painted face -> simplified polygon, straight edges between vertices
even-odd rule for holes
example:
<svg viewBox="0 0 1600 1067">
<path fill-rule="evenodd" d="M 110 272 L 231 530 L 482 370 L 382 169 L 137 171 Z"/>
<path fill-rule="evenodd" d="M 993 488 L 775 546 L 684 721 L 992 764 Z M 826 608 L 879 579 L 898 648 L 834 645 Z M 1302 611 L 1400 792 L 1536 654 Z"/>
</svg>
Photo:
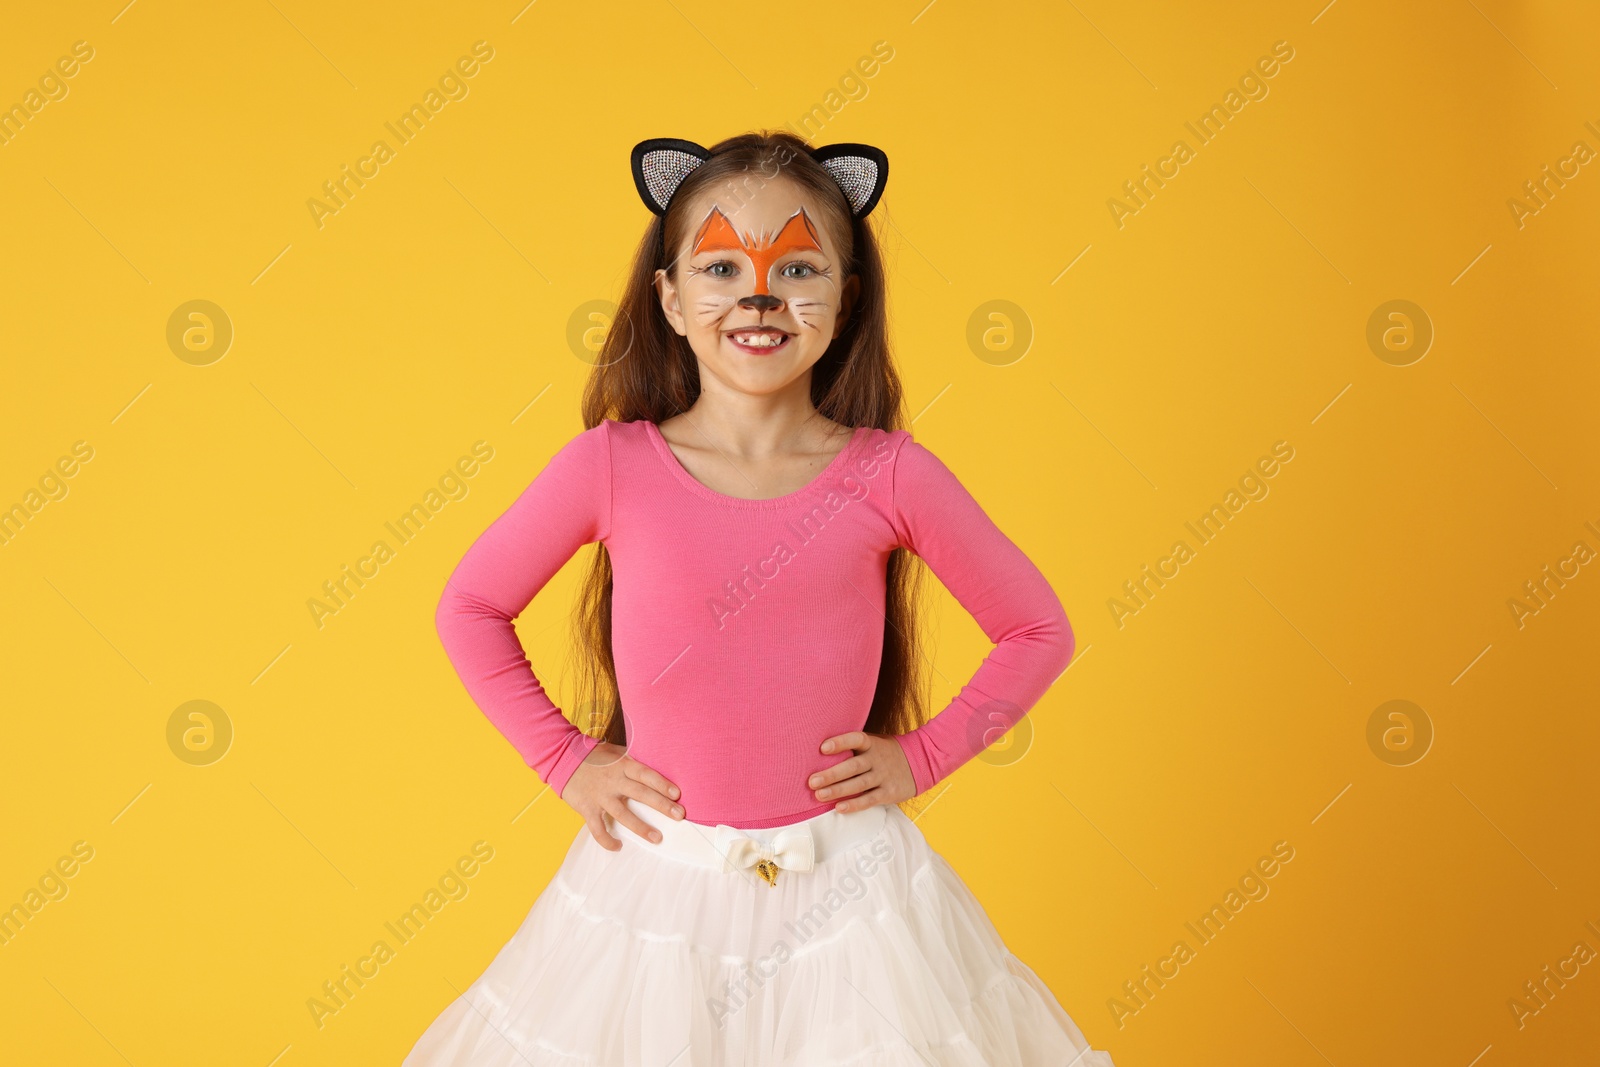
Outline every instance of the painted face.
<svg viewBox="0 0 1600 1067">
<path fill-rule="evenodd" d="M 689 268 L 690 274 L 709 273 L 711 268 L 696 266 L 697 260 L 707 254 L 717 253 L 732 254 L 742 253 L 751 265 L 750 277 L 755 295 L 771 295 L 775 271 L 780 260 L 794 259 L 793 264 L 786 264 L 785 277 L 794 280 L 827 277 L 827 272 L 816 265 L 825 258 L 817 230 L 803 207 L 796 210 L 775 235 L 751 234 L 741 235 L 718 206 L 713 205 L 691 242 L 692 257 Z M 802 286 L 782 286 L 787 290 L 798 293 L 808 287 Z"/>
<path fill-rule="evenodd" d="M 687 338 L 700 363 L 703 383 L 707 374 L 741 391 L 768 393 L 804 378 L 845 324 L 859 281 L 853 277 L 841 285 L 837 252 L 831 239 L 818 224 L 815 205 L 800 187 L 782 180 L 766 183 L 750 198 L 713 197 L 704 203 L 700 221 L 679 253 L 676 276 L 659 270 L 656 278 L 665 314 L 676 330 Z"/>
</svg>

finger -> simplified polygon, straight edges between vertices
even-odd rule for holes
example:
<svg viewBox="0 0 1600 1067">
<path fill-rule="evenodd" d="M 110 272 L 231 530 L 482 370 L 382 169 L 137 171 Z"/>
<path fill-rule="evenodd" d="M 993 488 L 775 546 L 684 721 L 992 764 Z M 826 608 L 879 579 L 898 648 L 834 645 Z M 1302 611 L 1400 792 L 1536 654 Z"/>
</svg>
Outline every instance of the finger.
<svg viewBox="0 0 1600 1067">
<path fill-rule="evenodd" d="M 597 809 L 594 813 L 586 816 L 586 822 L 593 837 L 602 847 L 609 851 L 618 851 L 622 847 L 621 842 L 610 835 L 605 828 L 601 810 Z"/>
<path fill-rule="evenodd" d="M 857 796 L 851 797 L 836 804 L 832 810 L 844 812 L 863 810 L 877 805 L 895 803 L 893 799 L 886 790 L 881 787 L 877 787 L 869 790 Z"/>
<path fill-rule="evenodd" d="M 808 787 L 818 788 L 866 771 L 872 764 L 863 756 L 855 756 L 813 774 L 808 780 Z"/>
<path fill-rule="evenodd" d="M 874 772 L 869 772 L 851 778 L 831 786 L 816 791 L 818 800 L 828 800 L 851 796 L 873 788 L 880 784 L 881 780 L 880 776 Z"/>
<path fill-rule="evenodd" d="M 660 832 L 648 824 L 629 808 L 623 799 L 619 798 L 613 807 L 607 808 L 615 820 L 625 826 L 639 836 L 653 843 L 659 843 L 661 839 Z"/>
<path fill-rule="evenodd" d="M 866 747 L 867 742 L 865 733 L 861 731 L 854 731 L 825 739 L 821 747 L 822 752 L 829 753 L 851 749 L 860 749 Z"/>
<path fill-rule="evenodd" d="M 623 795 L 650 806 L 674 819 L 683 817 L 683 808 L 662 793 L 642 782 L 626 779 L 619 789 Z"/>
<path fill-rule="evenodd" d="M 681 795 L 678 787 L 652 768 L 635 760 L 630 760 L 629 777 L 644 784 L 675 801 Z"/>
</svg>

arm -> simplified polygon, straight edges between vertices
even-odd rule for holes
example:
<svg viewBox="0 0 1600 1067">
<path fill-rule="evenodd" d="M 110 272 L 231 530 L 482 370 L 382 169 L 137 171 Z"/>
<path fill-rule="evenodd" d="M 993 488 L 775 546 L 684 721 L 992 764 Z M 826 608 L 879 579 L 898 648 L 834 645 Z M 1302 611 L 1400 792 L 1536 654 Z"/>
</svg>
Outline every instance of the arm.
<svg viewBox="0 0 1600 1067">
<path fill-rule="evenodd" d="M 1063 606 L 1040 570 L 992 521 L 954 475 L 932 452 L 907 436 L 896 458 L 891 494 L 891 511 L 901 545 L 921 557 L 995 645 L 972 677 L 947 706 L 921 727 L 896 737 L 909 762 L 918 793 L 925 792 L 1002 736 L 1037 702 L 1071 661 L 1076 641 Z"/>
<path fill-rule="evenodd" d="M 608 537 L 611 517 L 611 478 L 609 425 L 603 423 L 570 439 L 552 458 L 515 501 L 473 543 L 453 571 L 436 610 L 436 626 L 444 649 L 473 700 L 543 781 L 560 796 L 572 774 L 598 741 L 575 727 L 546 695 L 517 636 L 512 622 L 581 546 Z"/>
</svg>

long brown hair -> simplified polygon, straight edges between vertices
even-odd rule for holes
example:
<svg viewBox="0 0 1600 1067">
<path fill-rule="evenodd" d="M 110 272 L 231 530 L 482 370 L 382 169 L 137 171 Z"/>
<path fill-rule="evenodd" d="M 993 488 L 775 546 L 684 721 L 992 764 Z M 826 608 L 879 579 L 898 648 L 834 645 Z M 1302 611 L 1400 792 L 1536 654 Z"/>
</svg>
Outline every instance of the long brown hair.
<svg viewBox="0 0 1600 1067">
<path fill-rule="evenodd" d="M 682 179 L 664 216 L 653 215 L 635 254 L 611 329 L 607 331 L 582 400 L 583 425 L 592 429 L 604 420 L 661 422 L 691 407 L 701 393 L 697 360 L 687 340 L 672 328 L 660 306 L 653 278 L 658 267 L 677 276 L 677 260 L 667 261 L 664 250 L 681 248 L 693 223 L 683 208 L 703 189 L 753 187 L 782 177 L 809 191 L 821 206 L 821 222 L 834 237 L 843 264 L 840 283 L 855 275 L 860 286 L 849 321 L 812 369 L 811 400 L 822 416 L 849 427 L 904 428 L 903 393 L 888 346 L 885 275 L 877 237 L 865 219 L 854 218 L 838 182 L 810 155 L 807 143 L 784 130 L 766 130 L 733 136 L 710 147 L 711 156 Z M 917 626 L 925 565 L 910 551 L 896 547 L 888 558 L 883 652 L 876 690 L 864 729 L 879 734 L 902 734 L 924 721 L 928 704 Z M 578 664 L 579 727 L 589 734 L 620 745 L 627 745 L 611 645 L 612 571 L 606 546 L 598 542 L 573 613 L 573 648 Z"/>
</svg>

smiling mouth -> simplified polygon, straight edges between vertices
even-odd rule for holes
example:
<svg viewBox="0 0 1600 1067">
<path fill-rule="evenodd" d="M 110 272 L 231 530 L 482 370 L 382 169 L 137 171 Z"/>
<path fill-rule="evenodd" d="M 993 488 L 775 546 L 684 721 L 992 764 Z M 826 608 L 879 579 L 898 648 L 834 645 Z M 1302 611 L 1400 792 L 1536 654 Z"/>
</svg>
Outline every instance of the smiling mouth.
<svg viewBox="0 0 1600 1067">
<path fill-rule="evenodd" d="M 771 353 L 786 347 L 792 337 L 789 333 L 769 327 L 758 327 L 732 330 L 727 333 L 730 342 L 741 351 L 758 354 Z"/>
</svg>

